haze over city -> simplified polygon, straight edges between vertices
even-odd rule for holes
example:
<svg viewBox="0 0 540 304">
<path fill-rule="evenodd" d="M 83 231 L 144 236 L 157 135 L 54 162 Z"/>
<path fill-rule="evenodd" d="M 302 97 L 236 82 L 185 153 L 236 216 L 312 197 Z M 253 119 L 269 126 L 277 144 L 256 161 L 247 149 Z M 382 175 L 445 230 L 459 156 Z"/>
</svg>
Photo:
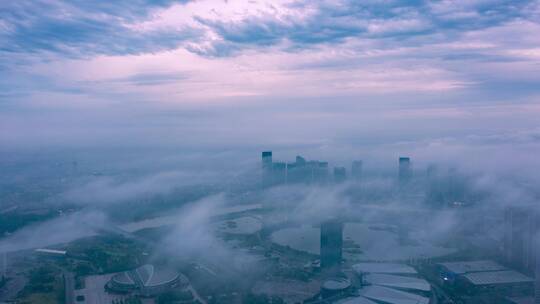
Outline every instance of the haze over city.
<svg viewBox="0 0 540 304">
<path fill-rule="evenodd" d="M 475 0 L 461 1 L 316 1 L 294 0 L 264 1 L 182 1 L 156 0 L 78 1 L 24 0 L 0 2 L 0 303 L 159 303 L 540 303 L 540 249 L 537 237 L 540 226 L 540 1 Z"/>
</svg>

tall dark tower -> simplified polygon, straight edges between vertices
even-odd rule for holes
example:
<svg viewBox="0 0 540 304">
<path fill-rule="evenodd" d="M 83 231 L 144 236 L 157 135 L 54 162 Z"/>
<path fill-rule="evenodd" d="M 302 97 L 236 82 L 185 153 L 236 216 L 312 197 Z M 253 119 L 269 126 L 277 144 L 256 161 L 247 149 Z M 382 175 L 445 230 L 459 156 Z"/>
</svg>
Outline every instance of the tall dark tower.
<svg viewBox="0 0 540 304">
<path fill-rule="evenodd" d="M 343 229 L 343 224 L 336 220 L 329 220 L 321 224 L 320 235 L 320 254 L 321 268 L 324 270 L 339 270 L 342 259 L 342 249 L 343 241 L 342 237 Z"/>
<path fill-rule="evenodd" d="M 351 178 L 356 181 L 360 181 L 361 180 L 363 164 L 362 160 L 352 161 L 351 174 Z"/>
<path fill-rule="evenodd" d="M 534 243 L 536 250 L 536 255 L 534 275 L 534 304 L 540 304 L 540 237 L 536 234 L 534 238 Z"/>
<path fill-rule="evenodd" d="M 272 156 L 272 152 L 270 151 L 266 151 L 262 152 L 262 184 L 263 186 L 267 186 L 271 185 L 273 176 L 272 173 L 273 167 Z"/>
<path fill-rule="evenodd" d="M 505 210 L 504 229 L 504 254 L 508 263 L 519 270 L 527 274 L 537 273 L 537 257 L 539 256 L 537 240 L 537 236 L 540 230 L 540 216 L 534 207 L 513 206 L 509 207 Z"/>
<path fill-rule="evenodd" d="M 262 167 L 265 168 L 271 168 L 272 166 L 272 151 L 265 151 L 263 152 L 262 153 Z"/>
<path fill-rule="evenodd" d="M 410 159 L 409 157 L 400 157 L 399 160 L 399 174 L 398 172 L 399 181 L 400 185 L 407 184 L 405 183 L 409 182 L 412 176 L 412 171 Z"/>
</svg>

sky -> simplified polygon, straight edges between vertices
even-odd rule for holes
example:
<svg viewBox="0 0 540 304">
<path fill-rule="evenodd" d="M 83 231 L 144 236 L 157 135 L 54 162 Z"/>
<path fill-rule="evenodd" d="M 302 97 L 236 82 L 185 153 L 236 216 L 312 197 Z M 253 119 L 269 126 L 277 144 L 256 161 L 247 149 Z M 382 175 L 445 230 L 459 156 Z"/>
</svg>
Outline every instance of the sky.
<svg viewBox="0 0 540 304">
<path fill-rule="evenodd" d="M 540 1 L 471 0 L 463 1 L 312 1 L 302 0 L 257 1 L 184 1 L 150 0 L 86 1 L 21 0 L 0 2 L 0 148 L 17 151 L 40 151 L 46 149 L 99 149 L 125 147 L 147 148 L 153 147 L 189 150 L 291 149 L 321 158 L 340 155 L 344 158 L 357 154 L 397 156 L 403 153 L 425 158 L 450 159 L 462 154 L 474 155 L 471 165 L 490 157 L 493 164 L 513 155 L 523 160 L 522 168 L 540 149 Z"/>
</svg>

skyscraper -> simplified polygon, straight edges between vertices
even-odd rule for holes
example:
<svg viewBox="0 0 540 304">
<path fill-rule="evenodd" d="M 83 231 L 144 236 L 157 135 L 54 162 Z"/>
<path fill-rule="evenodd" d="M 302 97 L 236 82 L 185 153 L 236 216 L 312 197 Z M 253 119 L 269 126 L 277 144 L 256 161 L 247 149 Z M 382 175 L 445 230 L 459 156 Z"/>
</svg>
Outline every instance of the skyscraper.
<svg viewBox="0 0 540 304">
<path fill-rule="evenodd" d="M 273 172 L 272 152 L 270 151 L 265 151 L 263 152 L 262 153 L 262 185 L 264 186 L 268 186 L 272 184 L 273 177 L 272 170 Z"/>
<path fill-rule="evenodd" d="M 534 243 L 536 251 L 535 269 L 534 272 L 534 303 L 536 304 L 540 304 L 540 236 L 536 235 L 535 234 Z"/>
<path fill-rule="evenodd" d="M 505 215 L 504 254 L 507 262 L 521 271 L 530 274 L 535 273 L 537 258 L 540 253 L 536 241 L 537 234 L 540 230 L 540 217 L 533 207 L 521 207 L 510 207 L 505 210 Z"/>
<path fill-rule="evenodd" d="M 400 157 L 399 160 L 399 174 L 398 174 L 400 186 L 406 183 L 410 180 L 412 176 L 412 172 L 410 158 L 408 157 Z"/>
<path fill-rule="evenodd" d="M 343 239 L 342 241 L 343 224 L 336 220 L 331 220 L 322 222 L 320 232 L 320 252 L 321 268 L 324 270 L 339 270 L 342 258 L 342 251 Z"/>
<path fill-rule="evenodd" d="M 340 183 L 345 181 L 346 179 L 346 168 L 344 167 L 334 167 L 334 180 L 336 183 Z"/>
<path fill-rule="evenodd" d="M 295 162 L 287 164 L 287 183 L 307 183 L 311 182 L 312 176 L 311 168 L 305 158 L 301 156 L 296 156 Z"/>
<path fill-rule="evenodd" d="M 318 161 L 313 170 L 313 178 L 314 182 L 323 184 L 327 182 L 329 177 L 329 173 L 328 162 Z"/>
<path fill-rule="evenodd" d="M 355 181 L 359 181 L 361 179 L 362 175 L 363 162 L 361 160 L 357 160 L 352 162 L 351 171 L 351 178 L 355 180 Z"/>
<path fill-rule="evenodd" d="M 272 151 L 265 151 L 263 152 L 262 153 L 262 167 L 265 168 L 271 168 L 272 160 Z"/>
<path fill-rule="evenodd" d="M 272 180 L 272 184 L 276 185 L 277 184 L 285 184 L 287 181 L 287 164 L 284 162 L 274 162 L 273 164 L 272 162 L 271 176 Z"/>
</svg>

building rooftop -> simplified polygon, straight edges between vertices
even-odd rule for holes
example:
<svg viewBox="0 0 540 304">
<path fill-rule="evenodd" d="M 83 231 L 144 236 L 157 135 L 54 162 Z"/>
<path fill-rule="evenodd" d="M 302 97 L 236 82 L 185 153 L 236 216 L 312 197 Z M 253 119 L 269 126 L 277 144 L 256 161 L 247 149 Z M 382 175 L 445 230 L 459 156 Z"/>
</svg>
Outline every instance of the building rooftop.
<svg viewBox="0 0 540 304">
<path fill-rule="evenodd" d="M 60 250 L 49 249 L 39 248 L 41 249 L 36 249 L 35 252 L 40 253 L 50 254 L 59 255 L 66 255 L 67 253 L 66 251 Z"/>
<path fill-rule="evenodd" d="M 351 298 L 347 298 L 336 301 L 334 304 L 378 304 L 366 298 L 360 297 L 349 297 Z"/>
<path fill-rule="evenodd" d="M 507 303 L 520 304 L 534 304 L 534 298 L 532 297 L 506 297 L 508 298 L 504 298 L 509 302 Z"/>
<path fill-rule="evenodd" d="M 447 270 L 456 274 L 461 274 L 477 272 L 496 271 L 503 270 L 507 270 L 507 268 L 493 261 L 489 260 L 481 260 L 477 261 L 452 262 L 441 263 L 438 264 L 442 266 L 447 269 Z"/>
<path fill-rule="evenodd" d="M 417 274 L 417 271 L 413 268 L 409 266 L 404 264 L 394 263 L 359 263 L 352 266 L 354 270 L 358 273 L 372 273 L 395 274 Z"/>
<path fill-rule="evenodd" d="M 515 271 L 511 270 L 507 270 L 503 271 L 499 271 L 479 272 L 465 274 L 464 277 L 474 285 L 488 285 L 501 284 L 522 283 L 533 282 L 533 279 L 525 275 Z"/>
<path fill-rule="evenodd" d="M 346 278 L 337 277 L 335 278 L 331 278 L 323 282 L 322 286 L 324 289 L 331 290 L 342 290 L 347 288 L 351 286 L 351 284 L 350 280 Z"/>
<path fill-rule="evenodd" d="M 131 271 L 126 271 L 118 274 L 113 277 L 112 280 L 121 285 L 128 285 L 134 287 L 142 288 L 147 287 L 157 286 L 171 282 L 178 279 L 179 275 L 178 273 L 172 270 L 161 268 L 156 270 L 153 265 L 147 264 Z"/>
<path fill-rule="evenodd" d="M 370 286 L 366 286 L 359 290 L 359 294 L 364 297 L 374 301 L 379 302 L 390 304 L 429 304 L 429 298 L 424 297 L 414 294 L 385 287 L 381 286 L 372 285 Z"/>
<path fill-rule="evenodd" d="M 368 274 L 364 276 L 364 280 L 369 284 L 382 286 L 395 288 L 404 289 L 415 291 L 431 291 L 431 286 L 427 281 L 423 279 L 413 277 L 401 276 L 385 274 L 374 273 L 372 274 Z"/>
<path fill-rule="evenodd" d="M 128 272 L 123 272 L 118 274 L 113 277 L 113 280 L 119 284 L 124 285 L 128 285 L 136 288 L 135 283 L 128 274 Z"/>
</svg>

